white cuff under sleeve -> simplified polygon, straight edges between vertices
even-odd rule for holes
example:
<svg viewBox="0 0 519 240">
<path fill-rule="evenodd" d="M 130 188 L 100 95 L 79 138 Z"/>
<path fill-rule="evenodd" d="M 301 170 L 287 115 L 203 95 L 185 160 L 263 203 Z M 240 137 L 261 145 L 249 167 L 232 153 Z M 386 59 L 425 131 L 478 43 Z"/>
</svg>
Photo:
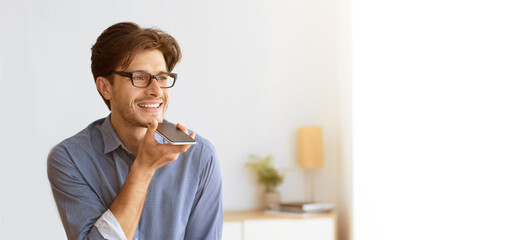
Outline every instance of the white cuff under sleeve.
<svg viewBox="0 0 519 240">
<path fill-rule="evenodd" d="M 113 240 L 127 240 L 123 231 L 120 225 L 115 217 L 109 209 L 96 221 L 95 225 L 97 228 L 99 232 L 103 237 L 104 239 Z"/>
</svg>

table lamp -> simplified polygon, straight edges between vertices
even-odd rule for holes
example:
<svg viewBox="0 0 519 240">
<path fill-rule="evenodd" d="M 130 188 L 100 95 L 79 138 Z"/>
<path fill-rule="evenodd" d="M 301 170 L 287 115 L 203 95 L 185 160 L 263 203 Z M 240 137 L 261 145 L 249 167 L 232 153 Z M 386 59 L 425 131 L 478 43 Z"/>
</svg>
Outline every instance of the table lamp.
<svg viewBox="0 0 519 240">
<path fill-rule="evenodd" d="M 300 127 L 298 130 L 298 152 L 299 164 L 302 168 L 307 170 L 309 172 L 310 180 L 310 192 L 311 202 L 315 201 L 314 200 L 314 170 L 323 166 L 324 162 L 323 151 L 323 147 L 322 132 L 321 127 L 317 126 L 308 126 L 304 127 Z"/>
</svg>

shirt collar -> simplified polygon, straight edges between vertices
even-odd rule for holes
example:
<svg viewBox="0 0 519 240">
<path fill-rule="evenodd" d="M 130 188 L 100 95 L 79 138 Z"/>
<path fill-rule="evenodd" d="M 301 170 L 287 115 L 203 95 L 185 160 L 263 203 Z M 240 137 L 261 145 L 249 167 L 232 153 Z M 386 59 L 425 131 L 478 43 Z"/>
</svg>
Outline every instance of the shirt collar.
<svg viewBox="0 0 519 240">
<path fill-rule="evenodd" d="M 124 146 L 117 135 L 110 121 L 111 115 L 107 116 L 109 117 L 106 117 L 101 127 L 101 134 L 103 139 L 104 145 L 104 154 L 106 154 L 113 151 L 119 147 L 120 145 L 125 150 Z"/>
</svg>

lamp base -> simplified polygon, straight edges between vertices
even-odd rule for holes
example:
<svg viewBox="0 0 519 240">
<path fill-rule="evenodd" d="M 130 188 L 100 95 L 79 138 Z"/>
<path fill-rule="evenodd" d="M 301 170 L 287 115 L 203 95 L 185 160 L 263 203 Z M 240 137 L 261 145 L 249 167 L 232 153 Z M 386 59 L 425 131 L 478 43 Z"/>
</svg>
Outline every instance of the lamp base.
<svg viewBox="0 0 519 240">
<path fill-rule="evenodd" d="M 306 182 L 307 182 L 306 186 L 307 186 L 306 196 L 307 196 L 306 198 L 308 202 L 315 202 L 315 179 L 316 169 L 305 169 L 307 176 L 308 177 Z"/>
</svg>

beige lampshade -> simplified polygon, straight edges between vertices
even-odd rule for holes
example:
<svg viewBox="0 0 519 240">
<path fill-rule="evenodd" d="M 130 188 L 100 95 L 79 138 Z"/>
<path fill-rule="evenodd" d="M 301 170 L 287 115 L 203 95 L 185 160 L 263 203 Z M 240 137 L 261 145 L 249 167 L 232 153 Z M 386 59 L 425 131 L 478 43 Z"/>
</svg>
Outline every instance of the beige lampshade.
<svg viewBox="0 0 519 240">
<path fill-rule="evenodd" d="M 299 163 L 302 168 L 318 168 L 322 166 L 324 162 L 323 157 L 323 149 L 322 132 L 321 127 L 317 126 L 310 126 L 308 127 L 302 127 L 298 129 L 298 145 L 299 159 Z"/>
</svg>

